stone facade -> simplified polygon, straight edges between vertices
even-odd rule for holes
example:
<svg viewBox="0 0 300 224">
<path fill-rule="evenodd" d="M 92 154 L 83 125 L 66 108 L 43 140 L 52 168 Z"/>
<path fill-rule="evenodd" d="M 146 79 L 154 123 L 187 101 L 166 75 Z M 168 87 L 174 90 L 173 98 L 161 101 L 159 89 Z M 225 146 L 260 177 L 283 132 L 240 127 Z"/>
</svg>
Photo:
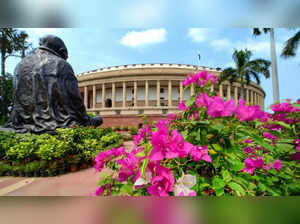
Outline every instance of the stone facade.
<svg viewBox="0 0 300 224">
<path fill-rule="evenodd" d="M 119 120 L 120 124 L 117 126 L 127 125 L 131 125 L 129 121 L 136 119 L 140 121 L 139 114 L 145 114 L 148 116 L 154 116 L 156 121 L 158 117 L 163 117 L 170 113 L 176 112 L 178 103 L 183 100 L 187 99 L 195 93 L 193 88 L 184 90 L 181 81 L 186 79 L 187 75 L 196 72 L 204 70 L 219 76 L 222 71 L 221 69 L 191 65 L 177 64 L 134 64 L 132 65 L 114 66 L 91 71 L 77 75 L 80 91 L 85 105 L 88 112 L 93 112 L 104 117 L 104 126 L 110 126 L 108 121 Z M 246 88 L 246 102 L 259 105 L 264 110 L 264 103 L 265 93 L 261 87 L 252 81 Z M 234 99 L 236 103 L 240 97 L 241 87 L 240 83 L 233 83 L 231 86 L 227 81 L 218 86 L 216 85 L 211 88 L 218 91 L 221 96 Z M 108 98 L 111 102 L 110 106 L 106 104 Z"/>
</svg>

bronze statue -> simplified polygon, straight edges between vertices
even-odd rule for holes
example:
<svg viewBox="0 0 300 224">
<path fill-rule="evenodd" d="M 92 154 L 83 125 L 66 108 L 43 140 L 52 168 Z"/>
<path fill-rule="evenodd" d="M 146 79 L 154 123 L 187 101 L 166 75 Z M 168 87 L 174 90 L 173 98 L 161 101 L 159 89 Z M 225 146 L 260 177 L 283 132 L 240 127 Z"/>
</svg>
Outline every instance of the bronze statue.
<svg viewBox="0 0 300 224">
<path fill-rule="evenodd" d="M 88 116 L 78 88 L 78 83 L 70 64 L 66 61 L 68 57 L 68 51 L 63 41 L 57 37 L 52 35 L 48 35 L 40 39 L 40 46 L 23 59 L 17 66 L 15 70 L 15 86 L 13 108 L 9 122 L 7 126 L 14 129 L 20 133 L 28 132 L 35 133 L 55 133 L 55 128 L 60 128 L 71 127 L 75 125 L 79 125 L 92 126 L 96 127 L 102 124 L 102 118 L 99 116 L 92 118 Z"/>
</svg>

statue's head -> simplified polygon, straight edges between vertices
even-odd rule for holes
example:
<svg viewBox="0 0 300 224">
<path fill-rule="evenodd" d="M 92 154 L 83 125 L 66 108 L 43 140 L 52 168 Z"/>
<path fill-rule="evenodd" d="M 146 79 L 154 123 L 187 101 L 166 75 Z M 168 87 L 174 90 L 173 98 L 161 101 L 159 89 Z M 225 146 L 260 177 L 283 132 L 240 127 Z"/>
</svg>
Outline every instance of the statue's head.
<svg viewBox="0 0 300 224">
<path fill-rule="evenodd" d="M 52 50 L 58 54 L 63 58 L 66 60 L 67 60 L 68 56 L 68 51 L 63 41 L 59 37 L 52 35 L 47 35 L 40 39 L 39 45 L 43 47 L 46 47 Z"/>
</svg>

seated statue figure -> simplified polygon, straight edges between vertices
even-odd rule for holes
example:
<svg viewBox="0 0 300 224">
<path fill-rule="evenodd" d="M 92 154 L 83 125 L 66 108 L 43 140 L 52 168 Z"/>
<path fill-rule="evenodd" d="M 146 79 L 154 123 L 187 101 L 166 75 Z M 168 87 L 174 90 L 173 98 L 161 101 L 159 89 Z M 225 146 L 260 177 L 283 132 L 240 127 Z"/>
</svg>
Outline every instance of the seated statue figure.
<svg viewBox="0 0 300 224">
<path fill-rule="evenodd" d="M 40 39 L 40 46 L 24 58 L 17 66 L 15 70 L 15 85 L 13 107 L 9 122 L 6 126 L 14 129 L 20 133 L 30 132 L 38 134 L 41 133 L 55 133 L 55 128 L 61 128 L 72 127 L 76 125 L 92 126 L 96 127 L 102 125 L 102 118 L 98 116 L 94 118 L 88 116 L 79 91 L 78 83 L 71 66 L 67 61 L 68 55 L 67 49 L 63 41 L 57 37 L 52 35 L 48 35 Z"/>
</svg>

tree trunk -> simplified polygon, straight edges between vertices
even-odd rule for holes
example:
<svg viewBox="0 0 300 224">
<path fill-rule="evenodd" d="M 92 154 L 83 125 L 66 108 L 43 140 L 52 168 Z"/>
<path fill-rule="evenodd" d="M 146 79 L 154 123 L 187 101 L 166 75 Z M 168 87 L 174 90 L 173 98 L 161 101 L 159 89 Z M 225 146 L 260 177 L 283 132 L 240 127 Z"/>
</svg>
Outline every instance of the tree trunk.
<svg viewBox="0 0 300 224">
<path fill-rule="evenodd" d="M 278 77 L 277 68 L 276 53 L 275 49 L 274 32 L 274 28 L 270 28 L 270 37 L 271 51 L 272 69 L 272 78 L 273 96 L 273 103 L 278 102 L 279 102 L 280 99 L 279 94 L 279 88 Z"/>
</svg>

